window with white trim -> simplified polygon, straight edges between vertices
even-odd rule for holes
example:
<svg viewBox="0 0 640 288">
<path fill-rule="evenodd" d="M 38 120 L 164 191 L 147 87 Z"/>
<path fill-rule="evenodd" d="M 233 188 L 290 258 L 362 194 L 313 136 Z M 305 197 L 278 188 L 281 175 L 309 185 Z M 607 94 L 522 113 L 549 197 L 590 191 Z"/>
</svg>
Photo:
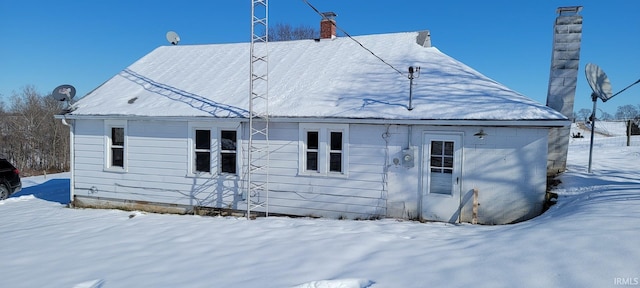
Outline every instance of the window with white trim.
<svg viewBox="0 0 640 288">
<path fill-rule="evenodd" d="M 299 127 L 300 133 L 299 173 L 303 175 L 315 175 L 333 176 L 346 175 L 347 170 L 348 124 L 321 124 L 301 123 Z"/>
<path fill-rule="evenodd" d="M 127 132 L 126 127 L 127 122 L 124 120 L 106 120 L 105 123 L 105 156 L 104 169 L 110 171 L 125 171 L 127 162 L 126 155 Z"/>
<path fill-rule="evenodd" d="M 237 174 L 237 131 L 233 130 L 220 130 L 220 170 L 222 173 L 226 173 Z"/>
<path fill-rule="evenodd" d="M 124 167 L 124 127 L 112 127 L 111 130 L 111 167 Z"/>
<path fill-rule="evenodd" d="M 318 171 L 318 160 L 319 142 L 318 131 L 306 131 L 306 142 L 305 140 L 306 148 L 306 171 Z"/>
<path fill-rule="evenodd" d="M 205 129 L 196 129 L 195 132 L 194 143 L 195 147 L 193 156 L 195 165 L 194 170 L 197 173 L 211 173 L 211 130 Z"/>
<path fill-rule="evenodd" d="M 330 137 L 329 143 L 330 141 L 329 150 L 330 148 L 329 155 L 329 172 L 342 172 L 343 166 L 343 151 L 342 153 L 343 142 L 342 131 L 332 131 L 328 133 Z"/>
<path fill-rule="evenodd" d="M 232 174 L 237 174 L 239 154 L 238 149 L 239 145 L 237 135 L 239 135 L 239 124 L 233 123 L 189 122 L 189 129 L 190 133 L 189 142 L 189 170 L 188 174 L 194 176 L 202 174 L 215 174 L 219 173 Z"/>
</svg>

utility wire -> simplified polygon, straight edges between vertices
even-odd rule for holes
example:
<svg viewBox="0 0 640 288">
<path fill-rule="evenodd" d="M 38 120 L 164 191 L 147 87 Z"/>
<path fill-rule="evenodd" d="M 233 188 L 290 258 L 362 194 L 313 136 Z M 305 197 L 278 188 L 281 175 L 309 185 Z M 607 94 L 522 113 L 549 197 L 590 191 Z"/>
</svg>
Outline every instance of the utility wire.
<svg viewBox="0 0 640 288">
<path fill-rule="evenodd" d="M 635 82 L 631 84 L 625 88 L 609 97 L 609 99 L 612 98 L 617 95 L 623 92 L 632 86 L 636 84 L 640 83 L 640 79 Z"/>
<path fill-rule="evenodd" d="M 357 40 L 353 38 L 350 34 L 341 28 L 334 22 L 332 20 L 332 25 L 333 25 L 339 30 L 352 40 L 358 44 L 364 49 L 370 53 L 382 62 L 387 65 L 400 74 L 400 75 L 405 76 L 405 74 L 393 66 L 377 55 L 372 51 L 366 47 L 361 43 Z M 302 0 L 319 15 L 321 16 L 323 20 L 330 20 L 324 15 L 310 3 L 306 0 Z"/>
</svg>

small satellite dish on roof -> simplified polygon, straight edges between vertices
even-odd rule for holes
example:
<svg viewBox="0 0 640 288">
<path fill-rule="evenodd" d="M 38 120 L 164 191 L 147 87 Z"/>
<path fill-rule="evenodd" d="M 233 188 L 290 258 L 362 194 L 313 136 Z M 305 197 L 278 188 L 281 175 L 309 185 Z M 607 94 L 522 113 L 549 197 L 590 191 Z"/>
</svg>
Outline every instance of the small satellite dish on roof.
<svg viewBox="0 0 640 288">
<path fill-rule="evenodd" d="M 57 87 L 53 90 L 52 95 L 53 98 L 59 101 L 69 101 L 75 96 L 76 92 L 76 90 L 74 86 L 66 84 Z"/>
<path fill-rule="evenodd" d="M 171 43 L 172 45 L 176 45 L 179 43 L 180 39 L 179 35 L 175 32 L 173 31 L 169 31 L 168 33 L 167 31 L 166 37 L 170 44 Z"/>
<path fill-rule="evenodd" d="M 611 84 L 607 76 L 602 69 L 598 66 L 592 63 L 588 63 L 585 68 L 585 72 L 588 84 L 589 84 L 594 94 L 598 97 L 604 102 L 608 100 L 613 96 Z"/>
</svg>

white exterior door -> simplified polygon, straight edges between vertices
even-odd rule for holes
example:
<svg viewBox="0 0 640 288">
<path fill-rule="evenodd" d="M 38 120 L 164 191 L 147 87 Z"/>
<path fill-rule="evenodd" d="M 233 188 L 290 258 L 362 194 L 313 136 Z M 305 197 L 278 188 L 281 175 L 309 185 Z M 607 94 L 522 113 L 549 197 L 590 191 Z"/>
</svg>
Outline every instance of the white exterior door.
<svg viewBox="0 0 640 288">
<path fill-rule="evenodd" d="M 421 216 L 424 220 L 442 221 L 454 223 L 459 221 L 461 184 L 462 142 L 462 134 L 432 133 L 428 132 L 423 135 L 422 179 Z"/>
</svg>

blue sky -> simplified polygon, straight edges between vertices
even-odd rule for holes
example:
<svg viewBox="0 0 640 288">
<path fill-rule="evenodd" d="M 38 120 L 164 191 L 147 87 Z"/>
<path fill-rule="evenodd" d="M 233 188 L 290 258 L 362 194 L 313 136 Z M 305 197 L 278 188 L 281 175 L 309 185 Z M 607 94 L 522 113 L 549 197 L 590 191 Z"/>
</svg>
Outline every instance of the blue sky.
<svg viewBox="0 0 640 288">
<path fill-rule="evenodd" d="M 415 0 L 378 1 L 374 0 L 308 0 L 321 11 L 336 12 L 338 26 L 352 35 L 358 35 L 425 30 L 431 30 L 433 46 L 499 82 L 541 103 L 546 103 L 554 20 L 557 8 L 563 6 L 584 6 L 581 14 L 584 18 L 580 66 L 574 111 L 592 108 L 591 91 L 584 77 L 584 66 L 588 63 L 598 64 L 610 78 L 615 93 L 640 78 L 640 1 L 623 0 L 547 1 L 437 1 Z M 60 84 L 73 84 L 76 88 L 78 97 L 86 94 L 158 46 L 166 45 L 165 32 L 172 30 L 180 33 L 181 45 L 242 42 L 250 41 L 251 0 L 197 1 L 108 0 L 77 1 L 0 0 L 0 36 L 3 42 L 0 46 L 0 99 L 4 101 L 27 85 L 34 85 L 39 92 L 47 94 Z M 283 23 L 319 27 L 320 17 L 301 0 L 269 0 L 269 24 Z M 640 104 L 640 84 L 604 103 L 599 101 L 598 108 L 613 114 L 619 105 Z"/>
</svg>

